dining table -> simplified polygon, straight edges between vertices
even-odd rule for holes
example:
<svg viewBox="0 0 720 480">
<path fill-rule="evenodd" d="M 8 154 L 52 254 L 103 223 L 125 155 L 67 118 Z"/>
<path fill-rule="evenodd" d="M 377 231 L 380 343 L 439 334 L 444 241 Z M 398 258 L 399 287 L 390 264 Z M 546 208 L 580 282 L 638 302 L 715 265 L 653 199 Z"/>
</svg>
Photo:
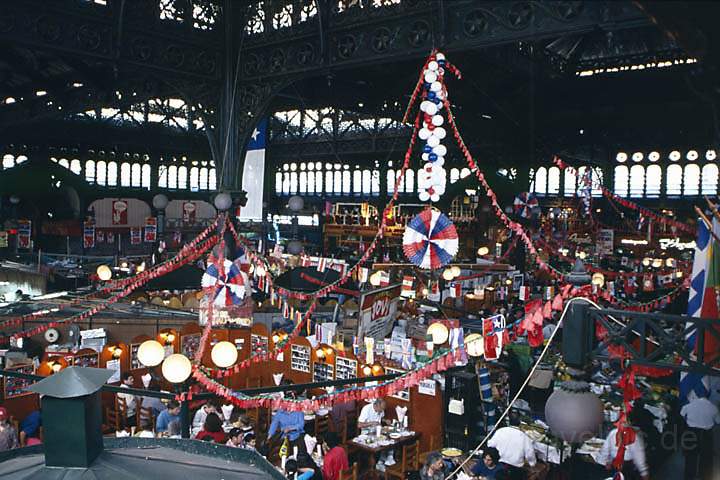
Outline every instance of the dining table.
<svg viewBox="0 0 720 480">
<path fill-rule="evenodd" d="M 388 427 L 384 427 L 382 433 L 379 437 L 374 432 L 370 433 L 364 433 L 348 441 L 348 446 L 353 449 L 363 452 L 368 458 L 368 470 L 360 477 L 367 478 L 378 478 L 378 471 L 376 470 L 377 456 L 382 453 L 393 450 L 406 444 L 411 443 L 419 438 L 419 433 L 406 430 L 395 430 Z M 402 461 L 399 457 L 396 461 Z"/>
</svg>

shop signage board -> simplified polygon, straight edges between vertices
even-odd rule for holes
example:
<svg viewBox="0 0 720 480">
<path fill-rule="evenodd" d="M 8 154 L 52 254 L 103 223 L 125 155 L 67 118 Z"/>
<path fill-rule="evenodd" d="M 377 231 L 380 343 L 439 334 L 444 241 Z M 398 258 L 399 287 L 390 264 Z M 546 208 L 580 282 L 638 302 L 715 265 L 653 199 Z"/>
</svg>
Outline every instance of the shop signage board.
<svg viewBox="0 0 720 480">
<path fill-rule="evenodd" d="M 360 300 L 360 306 L 358 328 L 358 338 L 369 337 L 381 340 L 388 336 L 391 332 L 395 315 L 397 311 L 401 290 L 401 284 L 394 285 L 362 293 Z"/>
</svg>

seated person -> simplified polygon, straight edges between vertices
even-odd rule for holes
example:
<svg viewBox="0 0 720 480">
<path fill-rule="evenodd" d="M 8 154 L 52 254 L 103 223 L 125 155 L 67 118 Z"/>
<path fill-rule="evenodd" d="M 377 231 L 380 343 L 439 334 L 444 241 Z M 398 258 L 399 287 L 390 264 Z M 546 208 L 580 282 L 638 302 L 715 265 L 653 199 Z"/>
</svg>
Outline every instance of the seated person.
<svg viewBox="0 0 720 480">
<path fill-rule="evenodd" d="M 500 471 L 504 471 L 505 469 L 503 465 L 499 463 L 500 455 L 497 449 L 492 447 L 488 447 L 484 451 L 481 459 L 472 467 L 471 471 L 472 475 L 484 480 L 497 480 L 497 476 Z"/>
<path fill-rule="evenodd" d="M 242 448 L 255 451 L 256 449 L 256 437 L 254 433 L 248 433 L 243 436 L 243 441 Z"/>
<path fill-rule="evenodd" d="M 214 401 L 208 400 L 201 408 L 197 410 L 193 418 L 192 428 L 197 429 L 202 428 L 205 422 L 206 417 L 211 413 L 218 413 L 217 407 Z"/>
<path fill-rule="evenodd" d="M 285 464 L 285 472 L 287 480 L 311 480 L 314 474 L 314 470 L 307 468 L 300 468 L 297 461 L 293 459 L 288 459 Z"/>
<path fill-rule="evenodd" d="M 127 393 L 117 393 L 118 399 L 123 400 L 126 407 L 126 414 L 125 425 L 129 427 L 136 426 L 136 413 L 137 400 L 135 395 Z M 134 388 L 134 378 L 131 372 L 125 372 L 122 374 L 120 388 Z"/>
<path fill-rule="evenodd" d="M 181 438 L 181 422 L 178 420 L 174 420 L 168 423 L 167 432 L 168 438 L 177 439 Z"/>
<path fill-rule="evenodd" d="M 209 440 L 218 443 L 225 443 L 226 435 L 223 429 L 220 417 L 215 413 L 209 413 L 206 417 L 202 430 L 194 437 L 199 440 Z"/>
<path fill-rule="evenodd" d="M 237 428 L 232 428 L 227 435 L 228 439 L 225 446 L 228 446 L 238 448 L 242 446 L 243 438 L 243 433 L 241 429 Z"/>
<path fill-rule="evenodd" d="M 322 471 L 324 480 L 338 480 L 341 471 L 349 469 L 349 463 L 347 454 L 340 444 L 340 440 L 338 436 L 335 432 L 327 432 L 323 439 L 323 447 L 326 452 L 323 458 L 323 466 Z"/>
<path fill-rule="evenodd" d="M 19 436 L 20 446 L 29 446 L 41 443 L 39 437 L 41 422 L 41 413 L 39 410 L 35 410 L 25 417 L 25 418 L 20 425 L 19 431 Z"/>
<path fill-rule="evenodd" d="M 497 449 L 500 455 L 500 461 L 514 478 L 525 478 L 525 472 L 523 468 L 526 464 L 533 468 L 537 462 L 533 442 L 523 431 L 518 428 L 521 422 L 518 414 L 514 411 L 509 414 L 509 420 L 510 426 L 499 428 L 487 443 L 488 447 L 493 447 Z"/>
<path fill-rule="evenodd" d="M 297 461 L 298 469 L 312 472 L 312 476 L 306 477 L 310 480 L 323 480 L 323 474 L 321 470 L 309 454 L 304 452 L 299 452 L 297 455 Z"/>
<path fill-rule="evenodd" d="M 363 429 L 371 429 L 382 424 L 385 412 L 386 404 L 385 400 L 379 398 L 363 407 L 358 418 L 358 428 Z"/>
<path fill-rule="evenodd" d="M 249 417 L 245 414 L 241 414 L 235 423 L 235 426 L 240 429 L 241 429 L 244 434 L 254 433 L 254 427 Z"/>
<path fill-rule="evenodd" d="M 167 408 L 160 398 L 148 396 L 140 397 L 141 401 L 141 406 L 147 409 L 151 409 L 153 415 L 157 416 Z M 160 392 L 160 387 L 158 381 L 154 379 L 151 379 L 147 389 L 153 391 Z"/>
<path fill-rule="evenodd" d="M 430 452 L 427 457 L 425 464 L 420 471 L 420 480 L 444 480 L 446 476 L 445 465 L 442 455 L 438 452 Z"/>
<path fill-rule="evenodd" d="M 180 403 L 174 400 L 169 401 L 166 409 L 160 412 L 161 413 L 157 416 L 156 425 L 156 432 L 159 433 L 167 432 L 169 424 L 174 421 L 180 421 Z"/>
</svg>

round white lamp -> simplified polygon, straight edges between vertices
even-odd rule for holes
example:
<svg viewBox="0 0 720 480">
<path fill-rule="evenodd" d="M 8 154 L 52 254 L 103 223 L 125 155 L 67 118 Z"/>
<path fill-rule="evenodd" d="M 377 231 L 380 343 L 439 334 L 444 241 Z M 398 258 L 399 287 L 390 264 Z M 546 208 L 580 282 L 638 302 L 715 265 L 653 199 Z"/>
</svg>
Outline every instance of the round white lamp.
<svg viewBox="0 0 720 480">
<path fill-rule="evenodd" d="M 428 327 L 427 334 L 431 336 L 434 344 L 439 345 L 444 344 L 448 340 L 449 334 L 448 328 L 442 323 L 436 322 Z"/>
<path fill-rule="evenodd" d="M 304 201 L 302 197 L 296 195 L 291 197 L 290 197 L 288 201 L 288 207 L 291 211 L 298 212 L 302 210 L 304 206 Z"/>
<path fill-rule="evenodd" d="M 112 277 L 112 270 L 106 265 L 101 265 L 97 267 L 96 273 L 101 281 L 107 281 L 111 279 Z"/>
<path fill-rule="evenodd" d="M 473 333 L 465 337 L 465 349 L 467 353 L 470 357 L 480 357 L 484 355 L 484 340 L 481 334 L 477 333 Z"/>
<path fill-rule="evenodd" d="M 139 346 L 137 354 L 139 362 L 146 367 L 153 367 L 159 365 L 165 357 L 165 351 L 162 345 L 155 340 L 147 340 Z"/>
<path fill-rule="evenodd" d="M 489 254 L 489 249 L 487 246 L 483 246 L 478 249 L 477 254 L 480 256 L 484 256 Z"/>
<path fill-rule="evenodd" d="M 597 272 L 592 275 L 592 284 L 601 287 L 604 285 L 605 280 L 604 276 L 601 272 Z"/>
<path fill-rule="evenodd" d="M 190 376 L 192 368 L 190 360 L 182 354 L 172 354 L 166 358 L 162 364 L 162 373 L 166 380 L 171 383 L 182 383 Z"/>
<path fill-rule="evenodd" d="M 214 202 L 215 207 L 220 211 L 226 211 L 231 207 L 232 203 L 232 199 L 230 194 L 224 192 L 220 193 L 215 197 Z"/>
<path fill-rule="evenodd" d="M 152 202 L 154 208 L 160 210 L 164 210 L 167 206 L 169 204 L 169 200 L 167 196 L 163 194 L 158 194 L 153 197 Z"/>
<path fill-rule="evenodd" d="M 453 277 L 454 278 L 460 276 L 461 272 L 461 268 L 458 266 L 452 266 L 451 269 Z"/>
<path fill-rule="evenodd" d="M 448 268 L 444 270 L 442 275 L 443 279 L 447 281 L 451 281 L 454 277 L 454 276 L 453 272 L 451 268 Z"/>
<path fill-rule="evenodd" d="M 221 341 L 212 348 L 211 355 L 212 360 L 215 365 L 221 368 L 228 368 L 237 362 L 238 354 L 237 348 L 231 342 L 225 341 Z"/>
</svg>

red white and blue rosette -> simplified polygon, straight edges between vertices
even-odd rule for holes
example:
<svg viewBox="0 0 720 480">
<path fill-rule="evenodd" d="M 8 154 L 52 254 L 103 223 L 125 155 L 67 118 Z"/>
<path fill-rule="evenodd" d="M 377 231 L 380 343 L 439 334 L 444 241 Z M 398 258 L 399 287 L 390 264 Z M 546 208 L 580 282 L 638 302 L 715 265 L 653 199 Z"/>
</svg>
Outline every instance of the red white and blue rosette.
<svg viewBox="0 0 720 480">
<path fill-rule="evenodd" d="M 523 218 L 530 218 L 539 215 L 540 211 L 539 201 L 535 196 L 527 192 L 523 192 L 514 198 L 513 208 L 516 214 L 520 215 Z"/>
<path fill-rule="evenodd" d="M 403 237 L 403 250 L 409 261 L 420 268 L 429 269 L 437 269 L 451 262 L 457 253 L 459 247 L 457 231 L 451 220 L 441 212 L 431 209 L 426 209 L 411 220 L 405 229 Z"/>
<path fill-rule="evenodd" d="M 241 270 L 238 264 L 226 259 L 219 259 L 211 255 L 208 259 L 208 264 L 206 270 L 201 279 L 201 286 L 210 294 L 210 300 L 214 305 L 223 306 L 227 306 L 241 304 L 246 294 L 247 289 L 249 286 L 249 281 L 246 273 Z"/>
</svg>

